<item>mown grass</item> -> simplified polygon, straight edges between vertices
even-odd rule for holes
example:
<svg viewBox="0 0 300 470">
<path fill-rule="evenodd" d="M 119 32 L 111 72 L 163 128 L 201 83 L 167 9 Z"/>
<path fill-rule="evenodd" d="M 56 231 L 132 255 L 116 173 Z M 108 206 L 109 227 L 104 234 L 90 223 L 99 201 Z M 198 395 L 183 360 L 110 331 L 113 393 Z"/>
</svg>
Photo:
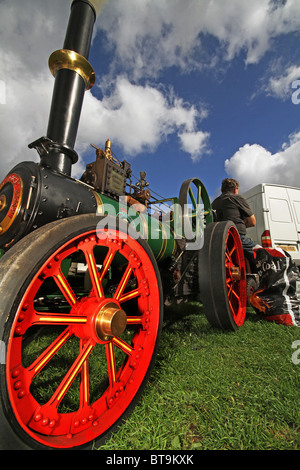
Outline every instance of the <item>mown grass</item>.
<svg viewBox="0 0 300 470">
<path fill-rule="evenodd" d="M 144 394 L 131 415 L 124 423 L 99 450 L 219 450 L 223 449 L 240 450 L 300 450 L 300 364 L 293 364 L 292 355 L 295 351 L 292 347 L 293 342 L 300 339 L 300 329 L 263 321 L 249 308 L 246 323 L 236 332 L 223 332 L 210 326 L 202 312 L 202 306 L 197 303 L 184 304 L 166 309 L 164 324 L 157 360 Z"/>
</svg>

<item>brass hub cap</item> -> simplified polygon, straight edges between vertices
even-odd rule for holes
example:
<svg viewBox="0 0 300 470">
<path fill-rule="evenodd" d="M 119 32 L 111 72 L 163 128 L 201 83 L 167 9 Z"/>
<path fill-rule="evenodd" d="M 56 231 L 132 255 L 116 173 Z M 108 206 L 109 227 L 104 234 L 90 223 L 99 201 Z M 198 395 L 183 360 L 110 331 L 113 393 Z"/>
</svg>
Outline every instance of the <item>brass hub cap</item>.
<svg viewBox="0 0 300 470">
<path fill-rule="evenodd" d="M 120 309 L 118 305 L 112 302 L 111 302 L 104 305 L 100 310 L 96 317 L 95 324 L 96 333 L 99 339 L 104 341 L 108 341 L 111 337 L 115 336 L 119 336 L 125 331 L 127 322 L 127 318 L 124 310 Z"/>
</svg>

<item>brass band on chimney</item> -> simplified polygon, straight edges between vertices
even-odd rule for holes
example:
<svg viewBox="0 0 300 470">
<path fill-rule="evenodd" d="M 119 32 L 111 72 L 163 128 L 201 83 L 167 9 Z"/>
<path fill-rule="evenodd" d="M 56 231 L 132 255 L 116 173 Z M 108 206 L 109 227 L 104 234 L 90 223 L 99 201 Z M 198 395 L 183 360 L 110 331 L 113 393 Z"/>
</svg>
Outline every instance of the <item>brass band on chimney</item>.
<svg viewBox="0 0 300 470">
<path fill-rule="evenodd" d="M 51 72 L 54 78 L 58 70 L 64 69 L 68 69 L 74 71 L 82 77 L 85 83 L 86 90 L 91 89 L 95 82 L 95 73 L 92 66 L 86 58 L 77 52 L 65 49 L 60 49 L 52 53 L 49 58 L 49 67 Z"/>
</svg>

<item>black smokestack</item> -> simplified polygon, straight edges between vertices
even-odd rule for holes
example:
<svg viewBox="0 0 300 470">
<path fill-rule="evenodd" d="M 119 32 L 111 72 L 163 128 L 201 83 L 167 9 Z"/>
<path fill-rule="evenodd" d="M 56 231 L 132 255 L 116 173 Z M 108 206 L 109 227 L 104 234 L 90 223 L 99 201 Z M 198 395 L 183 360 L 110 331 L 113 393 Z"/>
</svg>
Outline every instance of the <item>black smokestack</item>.
<svg viewBox="0 0 300 470">
<path fill-rule="evenodd" d="M 49 66 L 52 73 L 55 77 L 55 81 L 46 137 L 41 138 L 29 145 L 30 148 L 37 148 L 41 158 L 41 164 L 66 175 L 70 175 L 72 164 L 76 162 L 78 158 L 74 148 L 85 90 L 89 89 L 93 86 L 95 78 L 94 72 L 88 60 L 94 24 L 98 12 L 104 1 L 100 0 L 73 0 L 66 34 L 63 49 L 54 52 L 49 59 Z"/>
</svg>

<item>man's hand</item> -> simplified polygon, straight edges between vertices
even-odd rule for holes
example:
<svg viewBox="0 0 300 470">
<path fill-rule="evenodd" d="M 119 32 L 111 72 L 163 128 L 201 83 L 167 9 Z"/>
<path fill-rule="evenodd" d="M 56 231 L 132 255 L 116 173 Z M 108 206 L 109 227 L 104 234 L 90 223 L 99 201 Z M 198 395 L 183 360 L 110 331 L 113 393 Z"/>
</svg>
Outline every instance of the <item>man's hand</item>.
<svg viewBox="0 0 300 470">
<path fill-rule="evenodd" d="M 256 226 L 256 219 L 254 214 L 249 217 L 246 217 L 243 219 L 246 226 L 246 228 L 252 227 Z"/>
</svg>

